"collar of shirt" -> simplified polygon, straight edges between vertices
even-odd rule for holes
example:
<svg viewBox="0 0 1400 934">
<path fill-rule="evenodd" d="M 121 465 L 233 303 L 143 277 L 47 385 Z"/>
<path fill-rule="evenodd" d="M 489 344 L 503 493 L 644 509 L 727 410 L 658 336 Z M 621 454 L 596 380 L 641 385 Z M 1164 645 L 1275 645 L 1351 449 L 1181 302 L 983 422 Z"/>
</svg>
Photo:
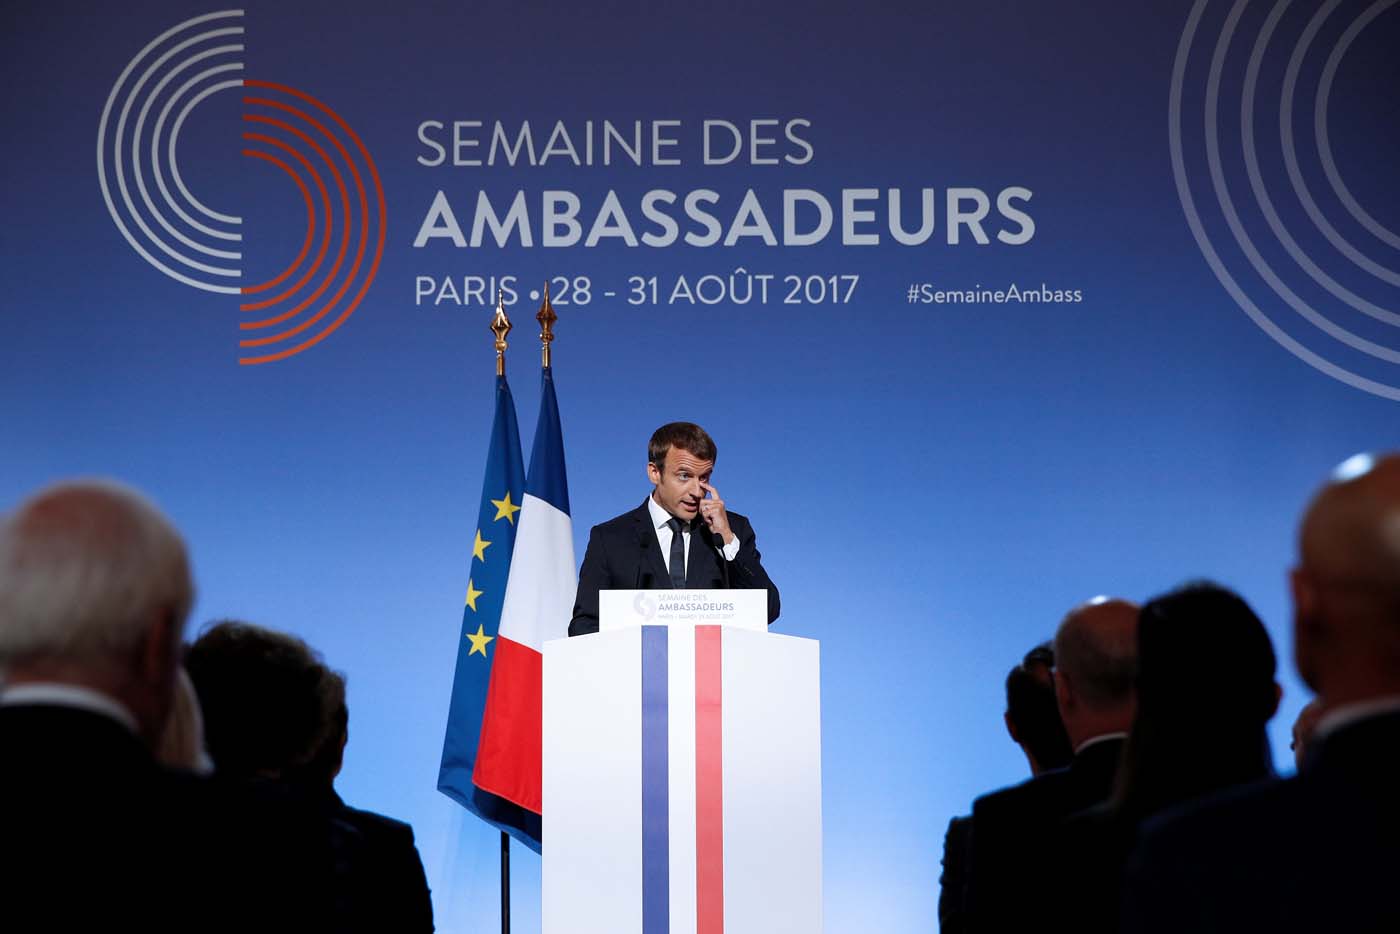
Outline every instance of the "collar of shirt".
<svg viewBox="0 0 1400 934">
<path fill-rule="evenodd" d="M 1101 734 L 1087 739 L 1074 749 L 1074 755 L 1078 756 L 1086 749 L 1092 746 L 1105 742 L 1115 740 L 1122 740 L 1127 738 L 1127 732 L 1120 731 Z"/>
<path fill-rule="evenodd" d="M 1350 704 L 1342 705 L 1326 711 L 1319 719 L 1315 727 L 1310 743 L 1315 743 L 1338 730 L 1363 720 L 1389 713 L 1400 712 L 1400 695 L 1393 695 Z"/>
<path fill-rule="evenodd" d="M 673 532 L 668 522 L 673 518 L 652 496 L 648 496 L 647 503 L 663 559 L 668 564 Z M 689 547 L 691 539 L 692 524 L 682 520 L 682 533 L 683 551 L 685 564 L 688 570 Z"/>
<path fill-rule="evenodd" d="M 655 500 L 654 496 L 649 495 L 647 501 L 649 512 L 655 529 L 660 532 L 663 528 L 669 537 L 671 530 L 668 523 L 674 517 L 669 513 Z M 683 532 L 689 535 L 691 524 L 685 520 L 681 520 L 683 524 Z"/>
<path fill-rule="evenodd" d="M 136 719 L 126 707 L 107 695 L 88 688 L 62 683 L 35 682 L 0 688 L 0 706 L 55 706 L 73 708 L 105 716 L 121 724 L 135 735 L 139 732 Z"/>
</svg>

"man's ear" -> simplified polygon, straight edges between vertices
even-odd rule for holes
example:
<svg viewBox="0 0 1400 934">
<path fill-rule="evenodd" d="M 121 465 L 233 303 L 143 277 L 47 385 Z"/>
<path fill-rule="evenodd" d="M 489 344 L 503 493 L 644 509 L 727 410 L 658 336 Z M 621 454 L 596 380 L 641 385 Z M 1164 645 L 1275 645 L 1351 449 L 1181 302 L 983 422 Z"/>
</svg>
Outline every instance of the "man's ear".
<svg viewBox="0 0 1400 934">
<path fill-rule="evenodd" d="M 1004 712 L 1003 717 L 1006 728 L 1010 737 L 1015 744 L 1020 745 L 1021 742 L 1019 738 L 1013 721 L 1008 712 Z"/>
<path fill-rule="evenodd" d="M 147 630 L 145 639 L 140 648 L 140 664 L 145 683 L 158 683 L 173 682 L 178 648 L 178 643 L 174 636 L 175 626 L 174 611 L 166 607 L 156 614 L 155 620 Z"/>
<path fill-rule="evenodd" d="M 647 474 L 649 481 L 654 485 L 659 485 L 662 478 L 662 473 L 655 463 L 648 462 L 647 467 Z"/>
<path fill-rule="evenodd" d="M 141 640 L 134 649 L 135 679 L 127 699 L 140 725 L 142 736 L 152 745 L 158 742 L 174 701 L 176 674 L 180 648 L 176 612 L 173 607 L 166 607 L 155 613 Z"/>
</svg>

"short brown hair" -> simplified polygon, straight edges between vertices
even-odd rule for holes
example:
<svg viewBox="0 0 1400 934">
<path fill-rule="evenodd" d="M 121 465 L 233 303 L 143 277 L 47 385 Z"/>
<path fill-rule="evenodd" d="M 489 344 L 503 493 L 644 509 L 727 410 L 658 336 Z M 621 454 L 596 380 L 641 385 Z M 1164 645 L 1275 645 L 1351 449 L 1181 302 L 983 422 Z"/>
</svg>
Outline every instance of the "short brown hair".
<svg viewBox="0 0 1400 934">
<path fill-rule="evenodd" d="M 714 462 L 717 458 L 717 447 L 706 431 L 697 424 L 686 422 L 673 422 L 662 426 L 653 433 L 648 445 L 648 461 L 659 469 L 663 467 L 667 451 L 673 447 L 686 451 L 702 460 Z"/>
<path fill-rule="evenodd" d="M 219 772 L 238 779 L 261 777 L 287 778 L 312 759 L 322 746 L 330 729 L 329 712 L 323 708 L 335 699 L 326 693 L 329 671 L 316 651 L 296 636 L 235 620 L 226 620 L 213 624 L 187 649 L 185 663 L 203 711 L 207 749 Z"/>
<path fill-rule="evenodd" d="M 1037 763 L 1044 769 L 1060 768 L 1069 765 L 1073 755 L 1072 749 L 1058 710 L 1052 676 L 1054 657 L 1052 646 L 1047 643 L 1032 649 L 1008 674 L 1005 683 L 1007 718 L 1015 726 L 1016 738 L 1034 757 Z"/>
</svg>

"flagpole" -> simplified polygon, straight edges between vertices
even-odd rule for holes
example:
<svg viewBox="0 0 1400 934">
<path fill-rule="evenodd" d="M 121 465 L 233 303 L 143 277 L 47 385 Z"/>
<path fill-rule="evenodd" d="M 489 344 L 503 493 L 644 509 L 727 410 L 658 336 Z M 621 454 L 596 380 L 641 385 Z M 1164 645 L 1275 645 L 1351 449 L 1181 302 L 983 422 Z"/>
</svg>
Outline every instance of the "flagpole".
<svg viewBox="0 0 1400 934">
<path fill-rule="evenodd" d="M 500 880 L 501 930 L 502 934 L 510 934 L 510 859 L 509 836 L 504 830 L 500 832 Z M 507 348 L 507 336 L 513 327 L 505 312 L 503 298 L 503 291 L 499 290 L 496 310 L 490 328 L 495 338 L 496 362 L 496 375 L 502 378 L 505 374 L 505 352 Z"/>
<path fill-rule="evenodd" d="M 510 838 L 506 832 L 502 831 L 500 835 L 501 844 L 500 855 L 501 877 L 501 928 L 502 934 L 509 934 L 510 930 L 510 855 L 509 844 Z"/>
<path fill-rule="evenodd" d="M 510 934 L 510 837 L 503 830 L 500 836 L 501 934 Z M 551 365 L 551 350 L 550 345 L 554 338 L 552 328 L 557 316 L 550 301 L 548 281 L 545 281 L 543 302 L 536 317 L 541 326 L 540 338 L 542 343 L 542 366 L 547 370 Z M 506 347 L 506 336 L 512 327 L 505 314 L 502 293 L 498 292 L 497 310 L 491 328 L 496 337 L 497 365 L 497 376 L 504 376 L 504 354 Z"/>
<path fill-rule="evenodd" d="M 504 830 L 500 833 L 500 882 L 501 934 L 510 934 L 510 837 Z M 548 280 L 544 285 L 543 301 L 536 318 L 541 327 L 540 337 L 542 367 L 547 371 L 551 366 L 551 344 L 554 339 L 553 326 L 558 319 L 550 300 Z M 507 346 L 507 336 L 513 327 L 505 313 L 503 291 L 498 291 L 496 311 L 491 324 L 490 329 L 495 337 L 496 363 L 497 377 L 504 377 L 505 353 Z"/>
</svg>

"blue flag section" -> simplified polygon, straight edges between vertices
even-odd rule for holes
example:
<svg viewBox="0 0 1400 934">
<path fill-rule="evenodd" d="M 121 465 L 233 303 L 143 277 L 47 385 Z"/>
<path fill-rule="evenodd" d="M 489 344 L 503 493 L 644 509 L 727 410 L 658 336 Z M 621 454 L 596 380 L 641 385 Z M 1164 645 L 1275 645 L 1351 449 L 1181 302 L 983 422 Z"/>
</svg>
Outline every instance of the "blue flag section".
<svg viewBox="0 0 1400 934">
<path fill-rule="evenodd" d="M 551 367 L 543 367 L 542 372 L 541 405 L 531 455 L 528 482 L 528 493 L 548 503 L 565 515 L 571 515 L 569 501 L 561 423 Z"/>
<path fill-rule="evenodd" d="M 518 516 L 526 480 L 514 402 L 505 376 L 498 376 L 492 433 L 472 551 L 454 678 L 437 788 L 476 815 L 538 852 L 540 848 L 540 816 L 474 786 L 472 777 L 477 758 L 492 664 L 515 542 Z"/>
</svg>

